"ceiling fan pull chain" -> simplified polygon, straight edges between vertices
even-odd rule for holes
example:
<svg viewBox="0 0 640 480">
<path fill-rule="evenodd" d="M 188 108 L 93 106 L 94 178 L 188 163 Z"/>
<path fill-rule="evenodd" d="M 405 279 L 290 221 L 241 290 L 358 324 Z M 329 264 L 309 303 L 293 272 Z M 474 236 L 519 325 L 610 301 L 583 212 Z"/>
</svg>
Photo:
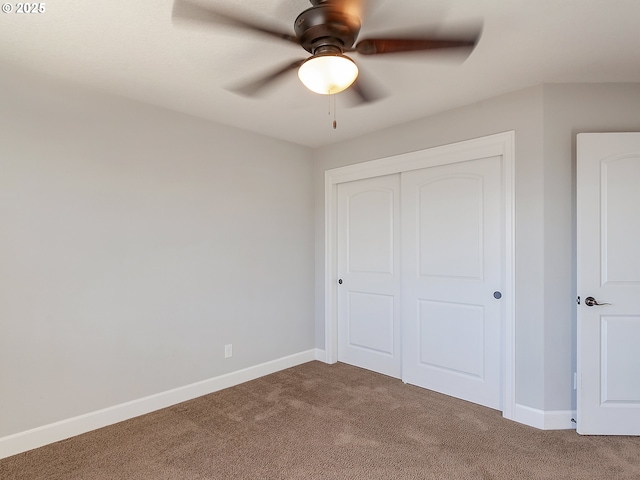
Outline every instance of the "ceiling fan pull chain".
<svg viewBox="0 0 640 480">
<path fill-rule="evenodd" d="M 335 94 L 331 94 L 330 97 L 332 97 L 333 105 L 333 127 L 334 131 L 337 127 L 336 112 L 336 105 Z"/>
</svg>

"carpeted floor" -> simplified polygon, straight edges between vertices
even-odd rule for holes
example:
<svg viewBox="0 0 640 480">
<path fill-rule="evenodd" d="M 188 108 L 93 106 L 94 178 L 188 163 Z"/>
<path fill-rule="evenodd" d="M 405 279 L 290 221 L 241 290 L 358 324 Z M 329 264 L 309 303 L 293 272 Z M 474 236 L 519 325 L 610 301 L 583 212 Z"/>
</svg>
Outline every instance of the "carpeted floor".
<svg viewBox="0 0 640 480">
<path fill-rule="evenodd" d="M 329 365 L 311 362 L 244 384 L 35 450 L 0 460 L 0 479 L 128 480 L 243 479 L 546 479 L 640 479 L 640 437 L 582 437 L 571 431 L 542 431 L 502 419 L 499 412 L 408 385 L 398 380 L 343 364 Z"/>
</svg>

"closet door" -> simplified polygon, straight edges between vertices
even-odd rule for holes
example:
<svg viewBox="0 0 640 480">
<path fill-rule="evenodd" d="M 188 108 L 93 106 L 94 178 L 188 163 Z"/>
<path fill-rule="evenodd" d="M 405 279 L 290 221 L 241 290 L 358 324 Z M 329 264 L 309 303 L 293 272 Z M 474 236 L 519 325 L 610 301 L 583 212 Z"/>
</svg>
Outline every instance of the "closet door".
<svg viewBox="0 0 640 480">
<path fill-rule="evenodd" d="M 498 156 L 402 173 L 402 207 L 403 368 L 402 381 L 501 410 L 502 389 L 501 385 L 503 312 L 501 307 L 503 259 L 502 157 Z"/>
<path fill-rule="evenodd" d="M 337 293 L 338 327 L 338 360 L 350 364 L 398 378 L 401 374 L 399 227 L 399 188 L 400 180 L 399 173 L 339 184 L 337 190 L 337 218 L 338 284 Z"/>
</svg>

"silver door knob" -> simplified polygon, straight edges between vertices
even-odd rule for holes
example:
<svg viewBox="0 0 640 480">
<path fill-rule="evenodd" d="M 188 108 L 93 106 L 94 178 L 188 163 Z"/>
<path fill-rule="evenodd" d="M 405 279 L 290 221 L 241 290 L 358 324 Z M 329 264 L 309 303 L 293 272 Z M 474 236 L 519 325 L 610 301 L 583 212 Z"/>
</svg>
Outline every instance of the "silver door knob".
<svg viewBox="0 0 640 480">
<path fill-rule="evenodd" d="M 588 296 L 590 297 L 585 298 L 585 305 L 589 306 L 590 307 L 594 306 L 611 305 L 608 303 L 599 303 L 594 297 Z"/>
</svg>

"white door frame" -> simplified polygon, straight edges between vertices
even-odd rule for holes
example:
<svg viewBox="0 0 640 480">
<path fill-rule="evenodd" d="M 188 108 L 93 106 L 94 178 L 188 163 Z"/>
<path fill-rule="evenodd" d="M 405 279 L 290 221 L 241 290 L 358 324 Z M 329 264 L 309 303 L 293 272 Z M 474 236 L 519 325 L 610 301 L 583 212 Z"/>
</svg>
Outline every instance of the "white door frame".
<svg viewBox="0 0 640 480">
<path fill-rule="evenodd" d="M 325 357 L 326 363 L 336 363 L 338 350 L 337 279 L 337 185 L 341 183 L 373 177 L 496 156 L 501 156 L 503 160 L 504 224 L 504 239 L 505 253 L 503 278 L 505 283 L 503 300 L 504 304 L 503 393 L 503 417 L 510 419 L 515 418 L 515 282 L 514 239 L 515 227 L 514 162 L 515 132 L 511 131 L 465 141 L 327 170 L 325 174 Z"/>
</svg>

